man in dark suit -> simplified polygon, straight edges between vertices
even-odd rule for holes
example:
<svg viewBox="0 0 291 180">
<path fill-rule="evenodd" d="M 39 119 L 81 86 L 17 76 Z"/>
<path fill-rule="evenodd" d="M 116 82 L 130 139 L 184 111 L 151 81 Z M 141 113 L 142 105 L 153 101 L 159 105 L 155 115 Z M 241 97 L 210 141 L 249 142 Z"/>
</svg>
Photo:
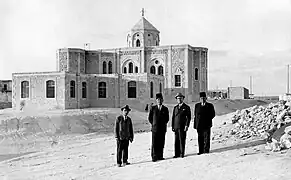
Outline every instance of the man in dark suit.
<svg viewBox="0 0 291 180">
<path fill-rule="evenodd" d="M 149 114 L 148 119 L 152 126 L 151 130 L 152 132 L 152 144 L 151 151 L 152 161 L 155 162 L 159 160 L 164 160 L 163 153 L 164 146 L 165 142 L 165 136 L 167 129 L 167 124 L 169 120 L 169 112 L 167 107 L 162 104 L 163 102 L 163 97 L 161 93 L 157 93 L 156 96 L 156 101 L 157 105 L 155 105 L 151 106 Z"/>
<path fill-rule="evenodd" d="M 212 120 L 215 116 L 215 110 L 213 104 L 206 102 L 207 98 L 206 97 L 206 93 L 201 91 L 200 96 L 200 103 L 195 104 L 195 108 L 194 129 L 196 129 L 198 134 L 198 142 L 199 150 L 198 155 L 205 153 L 209 153 L 210 149 L 210 138 L 211 134 Z"/>
<path fill-rule="evenodd" d="M 118 167 L 121 167 L 122 159 L 123 161 L 123 166 L 131 164 L 127 161 L 128 159 L 128 153 L 129 141 L 132 142 L 134 137 L 133 131 L 133 127 L 131 118 L 128 115 L 128 114 L 131 110 L 128 105 L 125 105 L 125 106 L 121 108 L 122 114 L 116 118 L 114 130 L 115 132 L 115 136 L 117 143 L 117 163 Z"/>
<path fill-rule="evenodd" d="M 174 108 L 173 110 L 172 119 L 172 130 L 175 134 L 175 153 L 174 158 L 181 157 L 183 158 L 185 154 L 186 132 L 187 134 L 188 129 L 191 119 L 191 111 L 190 107 L 183 102 L 185 97 L 183 94 L 179 93 L 175 96 L 175 97 L 178 103 Z"/>
</svg>

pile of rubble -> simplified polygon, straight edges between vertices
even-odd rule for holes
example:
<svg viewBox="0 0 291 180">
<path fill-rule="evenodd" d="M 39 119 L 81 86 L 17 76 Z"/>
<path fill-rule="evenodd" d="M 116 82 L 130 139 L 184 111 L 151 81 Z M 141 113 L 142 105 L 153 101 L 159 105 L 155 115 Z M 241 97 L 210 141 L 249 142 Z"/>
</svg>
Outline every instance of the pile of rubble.
<svg viewBox="0 0 291 180">
<path fill-rule="evenodd" d="M 265 107 L 263 106 L 255 106 L 245 109 L 241 110 L 237 110 L 234 114 L 231 119 L 234 126 L 230 131 L 230 134 L 235 136 L 241 139 L 246 139 L 254 137 L 259 137 L 267 139 L 267 145 L 268 149 L 275 151 L 280 150 L 286 148 L 291 148 L 291 126 L 287 127 L 283 127 L 291 123 L 291 110 L 289 106 L 287 106 L 285 102 L 279 102 L 277 103 L 272 103 Z M 275 132 L 282 127 L 285 128 L 285 134 L 278 139 L 273 138 L 274 131 Z"/>
</svg>

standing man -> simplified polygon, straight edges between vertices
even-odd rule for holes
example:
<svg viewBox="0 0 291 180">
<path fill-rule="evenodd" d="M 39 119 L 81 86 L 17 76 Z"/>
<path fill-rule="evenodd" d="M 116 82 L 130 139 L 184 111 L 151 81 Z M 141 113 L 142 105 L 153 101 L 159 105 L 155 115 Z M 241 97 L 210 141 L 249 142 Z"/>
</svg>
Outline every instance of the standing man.
<svg viewBox="0 0 291 180">
<path fill-rule="evenodd" d="M 164 160 L 163 153 L 163 151 L 165 143 L 165 136 L 167 129 L 167 124 L 169 120 L 169 112 L 167 107 L 162 104 L 163 102 L 163 97 L 161 93 L 157 93 L 156 96 L 156 105 L 151 106 L 149 114 L 148 119 L 152 126 L 151 130 L 152 132 L 152 142 L 151 153 L 152 161 L 155 162 L 159 160 Z"/>
<path fill-rule="evenodd" d="M 115 122 L 115 136 L 117 143 L 117 163 L 118 167 L 121 167 L 122 161 L 124 166 L 131 164 L 127 161 L 128 159 L 128 153 L 129 141 L 132 142 L 134 137 L 133 131 L 133 127 L 131 118 L 128 115 L 128 114 L 131 110 L 128 105 L 125 105 L 125 106 L 121 108 L 122 114 L 123 115 L 118 116 Z"/>
<path fill-rule="evenodd" d="M 206 102 L 207 98 L 206 97 L 206 93 L 204 92 L 200 92 L 200 103 L 195 104 L 195 112 L 194 125 L 194 129 L 196 129 L 198 134 L 198 142 L 199 150 L 198 155 L 205 153 L 209 153 L 210 149 L 210 138 L 211 134 L 212 120 L 215 116 L 215 112 L 213 104 Z"/>
<path fill-rule="evenodd" d="M 191 119 L 191 112 L 190 107 L 183 102 L 185 97 L 183 94 L 179 93 L 175 96 L 175 97 L 178 103 L 174 108 L 173 110 L 172 119 L 172 130 L 175 134 L 175 153 L 174 158 L 181 157 L 183 158 L 185 154 L 185 147 L 186 139 L 186 135 Z"/>
</svg>

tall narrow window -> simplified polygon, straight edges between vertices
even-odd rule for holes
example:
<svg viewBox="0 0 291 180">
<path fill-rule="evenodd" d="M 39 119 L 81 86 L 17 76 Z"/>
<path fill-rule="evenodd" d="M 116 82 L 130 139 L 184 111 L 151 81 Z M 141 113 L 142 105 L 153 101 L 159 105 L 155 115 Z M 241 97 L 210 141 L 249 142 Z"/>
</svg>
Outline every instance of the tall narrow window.
<svg viewBox="0 0 291 180">
<path fill-rule="evenodd" d="M 98 97 L 101 98 L 106 98 L 106 83 L 104 82 L 99 82 L 98 87 L 98 93 L 99 91 Z"/>
<path fill-rule="evenodd" d="M 87 98 L 87 86 L 86 82 L 82 82 L 82 98 Z"/>
<path fill-rule="evenodd" d="M 22 81 L 21 84 L 21 98 L 29 98 L 29 82 L 27 81 Z"/>
<path fill-rule="evenodd" d="M 198 68 L 195 68 L 195 80 L 198 80 Z"/>
<path fill-rule="evenodd" d="M 151 74 L 155 74 L 155 66 L 151 66 L 150 68 L 150 72 Z"/>
<path fill-rule="evenodd" d="M 162 93 L 162 83 L 160 83 L 159 88 L 159 92 Z"/>
<path fill-rule="evenodd" d="M 158 75 L 163 75 L 163 66 L 159 66 L 158 69 Z"/>
<path fill-rule="evenodd" d="M 103 74 L 106 74 L 107 73 L 106 69 L 107 70 L 106 62 L 104 60 L 103 65 Z"/>
<path fill-rule="evenodd" d="M 127 73 L 127 68 L 125 67 L 124 66 L 123 73 Z"/>
<path fill-rule="evenodd" d="M 154 91 L 154 87 L 153 82 L 150 82 L 150 98 L 153 98 L 154 94 L 153 96 L 154 92 L 152 91 Z"/>
<path fill-rule="evenodd" d="M 3 91 L 7 92 L 6 91 L 8 90 L 7 85 L 8 84 L 4 84 Z"/>
<path fill-rule="evenodd" d="M 108 74 L 112 74 L 113 72 L 113 66 L 111 61 L 109 61 L 108 66 Z"/>
<path fill-rule="evenodd" d="M 138 73 L 138 68 L 139 67 L 135 66 L 135 73 Z"/>
<path fill-rule="evenodd" d="M 71 80 L 73 81 L 70 81 L 70 96 L 71 98 L 75 98 L 75 81 Z"/>
<path fill-rule="evenodd" d="M 55 82 L 53 80 L 50 80 L 46 81 L 46 98 L 55 98 Z"/>
<path fill-rule="evenodd" d="M 140 41 L 139 38 L 136 42 L 136 47 L 140 47 Z"/>
<path fill-rule="evenodd" d="M 175 75 L 175 87 L 180 87 L 181 85 L 181 75 Z"/>
<path fill-rule="evenodd" d="M 131 73 L 133 73 L 133 63 L 131 61 L 129 64 L 129 68 L 128 72 Z"/>
<path fill-rule="evenodd" d="M 136 82 L 135 81 L 132 81 L 128 82 L 128 98 L 136 98 Z"/>
</svg>

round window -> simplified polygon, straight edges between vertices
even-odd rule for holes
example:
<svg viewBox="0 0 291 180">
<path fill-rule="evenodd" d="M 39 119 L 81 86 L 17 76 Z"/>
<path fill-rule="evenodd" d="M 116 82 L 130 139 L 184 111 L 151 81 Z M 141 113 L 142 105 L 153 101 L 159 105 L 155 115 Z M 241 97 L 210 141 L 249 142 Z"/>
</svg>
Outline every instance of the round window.
<svg viewBox="0 0 291 180">
<path fill-rule="evenodd" d="M 156 59 L 155 64 L 158 64 L 160 62 L 157 60 Z"/>
</svg>

